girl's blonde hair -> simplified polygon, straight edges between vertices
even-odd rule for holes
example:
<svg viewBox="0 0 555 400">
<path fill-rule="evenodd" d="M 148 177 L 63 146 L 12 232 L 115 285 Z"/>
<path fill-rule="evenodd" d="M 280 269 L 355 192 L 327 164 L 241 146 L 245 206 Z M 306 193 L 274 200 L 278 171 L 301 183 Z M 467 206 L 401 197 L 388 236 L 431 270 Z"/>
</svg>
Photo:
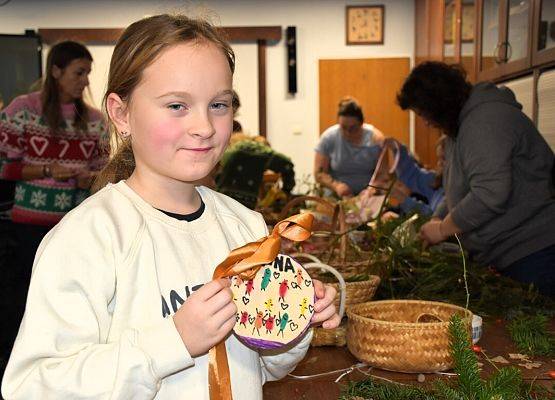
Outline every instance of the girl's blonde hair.
<svg viewBox="0 0 555 400">
<path fill-rule="evenodd" d="M 215 45 L 223 52 L 227 59 L 232 74 L 235 68 L 235 58 L 233 50 L 223 36 L 223 32 L 204 20 L 191 18 L 181 15 L 162 14 L 140 20 L 130 25 L 120 37 L 115 47 L 111 60 L 107 88 L 103 101 L 104 112 L 108 115 L 107 108 L 107 98 L 110 93 L 115 93 L 124 101 L 128 103 L 134 90 L 140 82 L 143 72 L 163 51 L 172 46 L 193 41 L 210 43 Z M 94 183 L 92 191 L 97 191 L 110 182 L 114 183 L 129 177 L 135 168 L 135 162 L 130 139 L 124 139 L 120 137 L 113 122 L 109 120 L 110 137 L 105 146 L 114 145 L 113 157 L 103 170 L 99 174 Z"/>
</svg>

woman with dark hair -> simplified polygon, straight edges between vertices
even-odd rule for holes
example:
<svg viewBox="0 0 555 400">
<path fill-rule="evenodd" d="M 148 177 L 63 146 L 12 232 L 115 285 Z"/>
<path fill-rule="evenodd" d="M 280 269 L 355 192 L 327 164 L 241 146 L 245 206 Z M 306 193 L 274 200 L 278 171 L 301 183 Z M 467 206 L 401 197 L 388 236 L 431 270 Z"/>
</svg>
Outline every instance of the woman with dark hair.
<svg viewBox="0 0 555 400">
<path fill-rule="evenodd" d="M 9 343 L 2 343 L 3 352 L 10 348 L 22 315 L 34 257 L 39 244 L 44 236 L 60 219 L 86 196 L 96 171 L 101 169 L 107 160 L 107 153 L 101 150 L 99 143 L 101 136 L 107 135 L 107 129 L 101 113 L 85 104 L 82 95 L 89 83 L 88 76 L 91 70 L 92 57 L 86 47 L 76 42 L 66 41 L 54 45 L 48 54 L 44 80 L 40 91 L 16 97 L 0 114 L 0 179 L 16 181 L 14 204 L 11 213 L 15 255 L 9 259 L 0 260 L 4 273 L 2 281 L 9 292 L 2 291 L 2 309 L 8 311 L 3 336 Z"/>
<path fill-rule="evenodd" d="M 358 194 L 367 187 L 376 166 L 384 139 L 383 133 L 371 125 L 364 123 L 364 115 L 361 107 L 354 98 L 346 97 L 340 101 L 338 109 L 338 123 L 330 127 L 323 133 L 315 150 L 314 174 L 317 182 L 331 190 L 339 197 L 346 197 Z"/>
<path fill-rule="evenodd" d="M 504 275 L 526 283 L 532 283 L 543 293 L 555 296 L 555 203 L 551 173 L 555 155 L 534 125 L 521 110 L 521 106 L 510 89 L 485 82 L 472 85 L 466 81 L 466 75 L 460 68 L 437 62 L 426 62 L 413 69 L 398 95 L 398 102 L 402 109 L 410 109 L 441 130 L 448 136 L 445 147 L 446 161 L 444 176 L 447 212 L 424 225 L 420 233 L 422 238 L 430 244 L 438 243 L 455 234 L 460 234 L 465 248 L 483 265 L 491 264 Z"/>
</svg>

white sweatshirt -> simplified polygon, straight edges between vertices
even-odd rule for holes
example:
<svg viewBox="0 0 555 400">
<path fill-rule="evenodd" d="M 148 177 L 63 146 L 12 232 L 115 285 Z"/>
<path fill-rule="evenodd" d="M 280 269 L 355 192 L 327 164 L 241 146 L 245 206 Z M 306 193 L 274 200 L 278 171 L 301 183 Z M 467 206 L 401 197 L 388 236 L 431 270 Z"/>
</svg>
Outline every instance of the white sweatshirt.
<svg viewBox="0 0 555 400">
<path fill-rule="evenodd" d="M 266 226 L 261 216 L 226 196 L 202 187 L 197 189 L 207 207 L 201 217 L 191 222 L 181 221 L 168 216 L 149 205 L 123 181 L 107 186 L 68 214 L 43 240 L 36 255 L 25 313 L 2 383 L 2 394 L 6 400 L 19 399 L 208 399 L 208 355 L 191 358 L 170 317 L 193 291 L 211 279 L 214 268 L 235 248 L 267 235 Z M 245 346 L 232 335 L 226 341 L 234 400 L 262 399 L 262 386 L 265 381 L 279 379 L 291 371 L 306 353 L 311 337 L 310 332 L 294 347 L 280 353 L 262 354 Z"/>
</svg>

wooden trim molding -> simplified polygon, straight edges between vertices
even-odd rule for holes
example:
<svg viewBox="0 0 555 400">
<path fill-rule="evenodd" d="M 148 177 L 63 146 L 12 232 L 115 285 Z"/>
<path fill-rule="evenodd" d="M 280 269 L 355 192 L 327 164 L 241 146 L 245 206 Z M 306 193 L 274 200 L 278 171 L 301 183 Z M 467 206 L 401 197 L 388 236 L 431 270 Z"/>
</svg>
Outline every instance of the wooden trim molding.
<svg viewBox="0 0 555 400">
<path fill-rule="evenodd" d="M 282 26 L 253 26 L 251 27 L 222 27 L 225 37 L 231 42 L 256 42 L 258 55 L 258 74 L 259 134 L 265 137 L 267 134 L 267 114 L 266 91 L 266 49 L 269 42 L 279 42 L 282 37 Z M 123 33 L 124 28 L 39 28 L 38 31 L 43 43 L 50 45 L 62 40 L 73 40 L 88 44 L 112 45 L 116 43 L 119 37 Z"/>
<path fill-rule="evenodd" d="M 37 33 L 41 36 L 43 43 L 50 45 L 61 40 L 74 40 L 79 41 L 85 44 L 114 44 L 125 28 L 39 28 Z M 254 26 L 250 27 L 221 27 L 227 39 L 232 42 L 265 40 L 266 41 L 280 41 L 282 36 L 282 30 L 281 26 Z"/>
</svg>

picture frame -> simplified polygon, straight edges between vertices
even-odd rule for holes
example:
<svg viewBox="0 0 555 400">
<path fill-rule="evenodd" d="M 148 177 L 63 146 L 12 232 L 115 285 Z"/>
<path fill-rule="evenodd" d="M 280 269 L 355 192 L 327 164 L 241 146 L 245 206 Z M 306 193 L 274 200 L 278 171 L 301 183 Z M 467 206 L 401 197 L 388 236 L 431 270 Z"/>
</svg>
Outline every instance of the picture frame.
<svg viewBox="0 0 555 400">
<path fill-rule="evenodd" d="M 346 6 L 346 45 L 363 45 L 384 44 L 384 32 L 385 10 L 384 5 L 355 5 L 351 6 Z"/>
</svg>

